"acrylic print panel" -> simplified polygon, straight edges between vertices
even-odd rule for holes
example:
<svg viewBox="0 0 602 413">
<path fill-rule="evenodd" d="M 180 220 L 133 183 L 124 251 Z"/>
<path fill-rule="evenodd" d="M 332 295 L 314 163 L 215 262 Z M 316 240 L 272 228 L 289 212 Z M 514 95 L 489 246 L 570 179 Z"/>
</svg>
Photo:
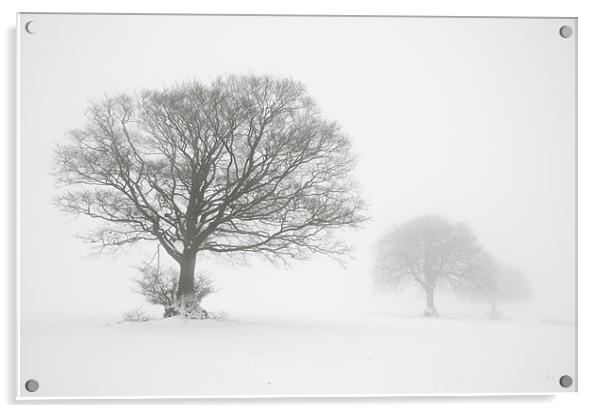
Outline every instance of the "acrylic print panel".
<svg viewBox="0 0 602 413">
<path fill-rule="evenodd" d="M 451 393 L 542 393 L 576 391 L 576 18 L 477 18 L 20 14 L 18 21 L 19 45 L 19 398 L 387 395 Z"/>
</svg>

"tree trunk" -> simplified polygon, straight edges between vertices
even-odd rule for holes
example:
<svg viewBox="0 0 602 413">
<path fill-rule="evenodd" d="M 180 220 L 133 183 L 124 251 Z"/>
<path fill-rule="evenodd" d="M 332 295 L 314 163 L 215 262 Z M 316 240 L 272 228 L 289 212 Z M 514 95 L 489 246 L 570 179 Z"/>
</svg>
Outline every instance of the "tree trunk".
<svg viewBox="0 0 602 413">
<path fill-rule="evenodd" d="M 196 260 L 196 252 L 192 251 L 188 251 L 183 253 L 180 263 L 180 271 L 178 284 L 177 299 L 179 300 L 183 297 L 194 293 L 194 276 Z"/>
<path fill-rule="evenodd" d="M 180 263 L 180 275 L 178 285 L 176 308 L 176 314 L 186 318 L 197 319 L 204 319 L 208 318 L 208 312 L 201 307 L 199 297 L 194 294 L 194 276 L 196 260 L 196 252 L 188 251 L 183 254 Z"/>
<path fill-rule="evenodd" d="M 489 312 L 488 313 L 489 318 L 493 320 L 498 320 L 501 318 L 502 314 L 497 308 L 497 304 L 495 298 L 490 301 L 491 308 Z"/>
<path fill-rule="evenodd" d="M 425 288 L 426 296 L 426 305 L 423 315 L 429 317 L 439 317 L 439 314 L 435 306 L 434 301 L 434 290 L 435 290 L 434 286 L 432 287 L 427 287 Z"/>
</svg>

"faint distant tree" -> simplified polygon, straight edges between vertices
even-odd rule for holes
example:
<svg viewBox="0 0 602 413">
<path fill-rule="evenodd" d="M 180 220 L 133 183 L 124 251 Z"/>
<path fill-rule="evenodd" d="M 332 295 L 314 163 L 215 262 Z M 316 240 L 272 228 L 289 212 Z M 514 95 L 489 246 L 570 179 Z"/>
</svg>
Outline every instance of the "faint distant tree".
<svg viewBox="0 0 602 413">
<path fill-rule="evenodd" d="M 194 81 L 161 90 L 146 90 L 138 94 L 110 97 L 92 104 L 87 111 L 85 127 L 68 132 L 70 140 L 56 148 L 56 176 L 63 189 L 58 198 L 58 205 L 66 212 L 91 217 L 103 225 L 82 236 L 99 247 L 118 247 L 142 240 L 156 240 L 179 265 L 178 299 L 193 293 L 196 259 L 198 253 L 237 254 L 259 254 L 270 259 L 302 258 L 311 253 L 334 255 L 347 253 L 349 247 L 331 234 L 333 230 L 344 227 L 354 227 L 364 221 L 363 205 L 350 175 L 355 163 L 351 151 L 351 143 L 338 124 L 324 118 L 302 84 L 292 80 L 250 76 L 233 76 L 218 79 L 208 85 Z"/>
<path fill-rule="evenodd" d="M 528 300 L 531 296 L 531 287 L 524 273 L 517 269 L 507 266 L 497 265 L 493 274 L 493 287 L 485 291 L 485 296 L 490 304 L 490 309 L 487 315 L 493 319 L 498 319 L 502 317 L 502 312 L 498 310 L 497 305 L 500 302 L 523 302 Z"/>
<path fill-rule="evenodd" d="M 456 223 L 437 216 L 423 216 L 411 220 L 393 230 L 382 238 L 378 245 L 375 280 L 380 287 L 389 288 L 398 288 L 408 283 L 415 283 L 424 291 L 426 298 L 425 316 L 438 316 L 439 314 L 435 306 L 435 290 L 439 288 L 448 288 L 462 294 L 474 296 L 491 289 L 494 260 L 481 248 L 472 230 L 465 223 Z"/>
</svg>

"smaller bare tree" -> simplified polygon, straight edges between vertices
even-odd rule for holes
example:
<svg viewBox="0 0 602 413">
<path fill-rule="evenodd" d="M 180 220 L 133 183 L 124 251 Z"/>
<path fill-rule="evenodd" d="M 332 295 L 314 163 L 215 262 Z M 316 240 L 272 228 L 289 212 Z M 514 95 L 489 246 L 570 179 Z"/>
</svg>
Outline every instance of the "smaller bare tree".
<svg viewBox="0 0 602 413">
<path fill-rule="evenodd" d="M 207 312 L 199 306 L 204 297 L 216 291 L 214 284 L 208 277 L 197 273 L 194 280 L 193 292 L 187 307 L 178 306 L 177 298 L 179 273 L 176 269 L 165 269 L 147 265 L 138 269 L 142 274 L 142 278 L 135 280 L 136 287 L 135 291 L 142 295 L 150 304 L 161 305 L 164 307 L 164 317 L 166 318 L 178 315 L 182 312 L 189 311 L 186 315 L 198 318 L 207 318 Z"/>
<path fill-rule="evenodd" d="M 494 287 L 484 292 L 487 300 L 489 301 L 490 309 L 487 315 L 492 319 L 501 319 L 502 313 L 496 305 L 500 302 L 523 302 L 528 300 L 531 296 L 531 287 L 524 273 L 517 269 L 507 266 L 501 265 L 496 267 L 493 277 Z"/>
<path fill-rule="evenodd" d="M 469 226 L 463 223 L 456 223 L 437 216 L 423 216 L 409 221 L 393 230 L 381 239 L 378 248 L 375 281 L 380 287 L 391 288 L 398 288 L 408 282 L 417 284 L 426 294 L 425 316 L 438 316 L 434 296 L 436 288 L 448 288 L 458 293 L 471 296 L 478 296 L 491 288 L 494 260 L 481 247 Z"/>
</svg>

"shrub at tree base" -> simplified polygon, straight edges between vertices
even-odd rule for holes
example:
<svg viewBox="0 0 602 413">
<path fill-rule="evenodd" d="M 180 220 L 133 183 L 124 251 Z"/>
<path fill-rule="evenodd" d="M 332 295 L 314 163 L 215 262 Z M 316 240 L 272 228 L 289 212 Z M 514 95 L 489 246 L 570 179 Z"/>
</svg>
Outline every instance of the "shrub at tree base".
<svg viewBox="0 0 602 413">
<path fill-rule="evenodd" d="M 146 266 L 138 269 L 143 274 L 142 278 L 135 280 L 136 286 L 135 291 L 142 295 L 149 303 L 163 306 L 164 310 L 163 317 L 167 318 L 180 315 L 186 318 L 199 319 L 204 319 L 208 318 L 208 314 L 206 310 L 202 308 L 200 304 L 203 298 L 215 291 L 213 283 L 209 278 L 199 274 L 195 275 L 193 292 L 182 297 L 177 297 L 178 287 L 178 271 L 173 269 L 167 270 L 161 268 Z"/>
<path fill-rule="evenodd" d="M 192 295 L 181 298 L 179 307 L 176 311 L 181 315 L 186 318 L 197 319 L 208 319 L 208 313 L 205 309 L 200 306 L 200 301 L 193 295 Z"/>
<path fill-rule="evenodd" d="M 131 322 L 145 322 L 150 320 L 150 317 L 143 311 L 139 308 L 125 312 L 122 316 L 122 321 Z"/>
<path fill-rule="evenodd" d="M 167 318 L 179 315 L 179 313 L 178 309 L 172 306 L 168 306 L 170 307 L 165 307 L 164 310 L 163 317 L 166 318 Z"/>
</svg>

